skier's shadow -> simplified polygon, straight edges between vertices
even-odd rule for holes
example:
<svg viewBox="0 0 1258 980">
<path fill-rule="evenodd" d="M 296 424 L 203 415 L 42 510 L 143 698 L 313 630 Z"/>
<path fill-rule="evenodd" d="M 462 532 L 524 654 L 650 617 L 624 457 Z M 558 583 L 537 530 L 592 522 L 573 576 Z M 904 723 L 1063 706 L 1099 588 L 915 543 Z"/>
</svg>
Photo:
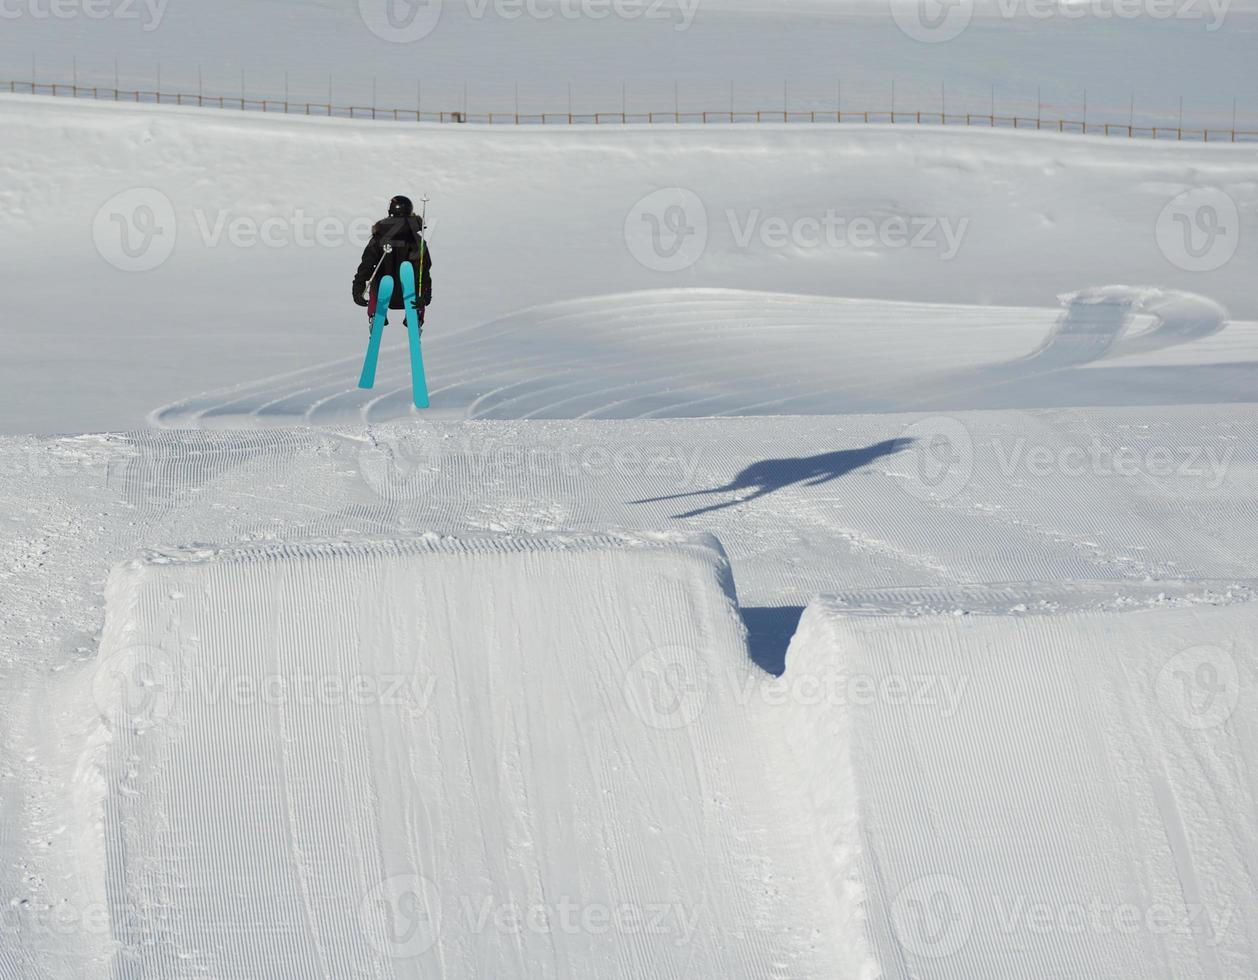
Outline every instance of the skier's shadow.
<svg viewBox="0 0 1258 980">
<path fill-rule="evenodd" d="M 906 450 L 915 443 L 912 438 L 893 438 L 863 448 L 837 451 L 808 457 L 761 460 L 743 469 L 727 484 L 712 488 L 633 501 L 632 504 L 644 504 L 712 494 L 752 492 L 723 502 L 673 515 L 673 519 L 683 519 L 709 513 L 752 501 L 793 485 L 816 487 L 839 478 L 882 457 Z"/>
</svg>

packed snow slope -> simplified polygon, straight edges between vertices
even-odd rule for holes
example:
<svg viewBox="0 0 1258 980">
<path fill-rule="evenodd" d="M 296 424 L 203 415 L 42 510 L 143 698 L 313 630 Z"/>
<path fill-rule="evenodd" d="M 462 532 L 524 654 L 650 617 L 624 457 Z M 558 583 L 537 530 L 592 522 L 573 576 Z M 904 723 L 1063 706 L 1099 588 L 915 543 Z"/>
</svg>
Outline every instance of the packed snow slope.
<svg viewBox="0 0 1258 980">
<path fill-rule="evenodd" d="M 439 393 L 435 410 L 453 415 L 620 415 L 755 411 L 789 393 L 791 372 L 801 371 L 810 391 L 831 363 L 828 397 L 802 397 L 784 411 L 849 411 L 891 401 L 868 391 L 870 375 L 919 388 L 912 371 L 1018 358 L 1034 352 L 1056 320 L 1058 296 L 1114 283 L 1199 294 L 1241 321 L 1258 317 L 1249 271 L 1258 260 L 1258 161 L 1252 149 L 975 130 L 847 126 L 516 129 L 358 122 L 10 97 L 0 99 L 5 148 L 0 158 L 0 257 L 8 272 L 0 286 L 8 327 L 0 337 L 0 428 L 15 433 L 139 428 L 156 406 L 180 405 L 196 393 L 250 382 L 238 424 L 254 425 L 271 390 L 276 417 L 356 423 L 405 415 L 405 403 L 358 401 L 320 399 L 352 390 L 367 331 L 349 290 L 366 229 L 396 192 L 429 193 L 435 289 L 424 342 Z M 563 403 L 554 374 L 580 385 L 584 373 L 592 386 L 630 376 L 653 398 Z M 1185 192 L 1236 205 L 1213 235 L 1176 223 L 1207 211 L 1175 211 Z M 737 389 L 707 409 L 669 391 L 677 382 Z M 200 402 L 172 411 L 169 425 L 213 407 L 219 425 L 233 412 Z M 1183 247 L 1187 230 L 1208 259 L 1203 269 Z M 787 390 L 747 391 L 759 372 Z M 1226 328 L 1215 341 L 1232 349 L 1223 360 L 1244 362 Z M 698 298 L 669 294 L 680 287 L 723 290 Z M 539 383 L 555 395 L 510 401 Z M 829 217 L 847 230 L 817 234 Z M 1219 351 L 1205 347 L 1196 363 L 1210 363 Z M 281 377 L 311 370 L 310 384 Z M 1225 384 L 1223 398 L 1249 397 Z M 766 292 L 813 298 L 777 301 Z"/>
<path fill-rule="evenodd" d="M 438 335 L 428 345 L 428 384 L 436 404 L 424 417 L 505 419 L 747 416 L 931 409 L 1247 402 L 1257 397 L 1258 323 L 1230 321 L 1220 305 L 1195 294 L 1113 286 L 1061 296 L 1065 310 L 946 306 L 730 290 L 659 290 L 567 302 L 528 310 L 448 338 Z M 152 412 L 151 422 L 166 428 L 360 424 L 412 415 L 409 357 L 400 349 L 390 351 L 371 391 L 356 388 L 357 356 L 180 400 Z"/>
<path fill-rule="evenodd" d="M 790 735 L 806 762 L 815 812 L 829 815 L 824 841 L 834 875 L 867 888 L 863 909 L 880 975 L 889 978 L 1137 977 L 1218 978 L 1252 976 L 1258 962 L 1258 901 L 1253 864 L 1258 838 L 1251 815 L 1258 804 L 1252 770 L 1258 737 L 1254 692 L 1256 606 L 1025 615 L 854 615 L 848 603 L 820 600 L 808 608 L 790 649 L 780 697 L 793 713 Z"/>
<path fill-rule="evenodd" d="M 0 897 L 0 975 L 25 977 L 451 975 L 832 977 L 1253 976 L 1253 795 L 1258 459 L 1257 157 L 1252 149 L 971 130 L 873 126 L 512 129 L 359 122 L 3 97 L 0 161 L 0 432 L 116 434 L 0 437 Z M 348 292 L 366 225 L 398 191 L 429 195 L 436 296 L 425 332 L 435 410 L 419 418 L 409 409 L 400 350 L 390 342 L 376 390 L 354 388 L 366 330 Z M 355 668 L 423 696 L 426 709 L 287 698 L 309 679 L 340 685 Z M 1098 49 L 1093 23 L 1080 32 L 1029 31 L 1006 55 L 1071 50 L 1063 78 Z M 172 6 L 167 51 L 196 56 L 195 29 L 240 29 Z M 1211 91 L 1228 75 L 1240 18 L 1197 63 Z M 345 21 L 341 0 L 321 5 L 280 48 Z M 971 33 L 953 45 L 917 45 L 916 68 L 966 52 Z M 641 722 L 685 709 L 701 688 L 704 710 L 677 728 Z M 1140 21 L 1148 72 L 1176 76 Z M 746 9 L 710 35 L 760 29 L 767 17 Z M 40 44 L 45 26 L 21 20 L 6 36 Z M 644 909 L 666 932 L 627 934 Z M 1111 82 L 1130 59 L 1095 66 Z M 93 44 L 122 26 L 80 31 Z"/>
<path fill-rule="evenodd" d="M 1116 966 L 1087 975 L 1141 976 L 1162 942 L 1178 976 L 1248 975 L 1255 967 L 1245 869 L 1253 865 L 1249 785 L 1258 532 L 1250 517 L 1258 481 L 1254 406 L 1190 405 L 834 417 L 407 423 L 356 429 L 192 430 L 0 441 L 3 613 L 0 887 L 9 898 L 2 954 L 9 975 L 39 978 L 170 975 L 195 962 L 222 976 L 261 975 L 281 950 L 334 965 L 358 951 L 368 976 L 457 975 L 470 963 L 499 964 L 501 975 L 626 975 L 621 956 L 695 975 L 869 977 L 871 961 L 889 976 L 1042 976 L 1075 964 Z M 591 915 L 703 909 L 681 955 L 667 934 L 627 945 L 595 919 L 569 932 L 512 925 L 511 900 L 562 915 L 566 896 Z M 708 544 L 548 545 L 512 535 L 592 535 L 663 528 L 716 534 L 726 547 L 747 639 L 744 647 L 726 569 Z M 663 716 L 686 715 L 700 669 L 734 693 L 710 690 L 695 724 L 658 730 L 637 720 L 636 677 Z M 1206 734 L 1182 728 L 1172 695 L 1188 681 L 1235 708 Z M 829 592 L 833 615 L 890 617 L 888 629 L 807 625 L 786 655 L 803 606 Z M 1197 932 L 1165 934 L 1164 917 L 1199 904 L 1222 932 L 1214 970 Z M 429 712 L 344 704 L 337 691 L 429 691 Z M 441 907 L 441 939 L 421 954 L 385 958 L 371 938 L 423 944 L 430 901 Z M 1122 905 L 1122 921 L 1075 929 L 1076 905 Z M 1052 789 L 1111 785 L 1120 776 L 1132 784 L 1127 796 Z M 652 649 L 677 657 L 644 676 L 632 669 Z M 104 594 L 105 569 L 148 552 Z M 1179 656 L 1198 644 L 1226 651 L 1230 662 Z M 586 821 L 552 822 L 579 798 Z M 457 546 L 426 536 L 434 527 L 467 539 Z"/>
<path fill-rule="evenodd" d="M 727 561 L 710 538 L 602 536 L 470 539 L 437 538 L 163 553 L 121 568 L 112 582 L 102 658 L 94 686 L 110 728 L 103 876 L 116 950 L 93 968 L 101 977 L 642 977 L 857 976 L 864 965 L 818 875 L 798 797 L 788 779 L 781 728 L 736 699 L 755 683 Z"/>
</svg>

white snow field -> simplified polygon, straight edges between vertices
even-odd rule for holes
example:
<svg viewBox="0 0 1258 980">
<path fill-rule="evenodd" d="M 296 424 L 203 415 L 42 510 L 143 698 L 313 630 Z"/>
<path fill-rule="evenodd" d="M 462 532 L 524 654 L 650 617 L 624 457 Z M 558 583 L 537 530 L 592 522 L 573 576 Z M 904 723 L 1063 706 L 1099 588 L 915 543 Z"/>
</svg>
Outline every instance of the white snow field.
<svg viewBox="0 0 1258 980">
<path fill-rule="evenodd" d="M 1258 754 L 1258 507 L 1258 156 L 1253 147 L 912 126 L 476 127 L 354 121 L 3 95 L 0 113 L 0 978 L 360 977 L 1219 978 L 1258 976 L 1254 765 Z M 955 44 L 905 45 L 886 11 L 801 7 L 714 6 L 692 46 L 652 43 L 654 28 L 571 23 L 449 17 L 429 46 L 388 45 L 355 33 L 352 3 L 179 5 L 127 50 L 193 64 L 240 40 L 239 66 L 314 70 L 443 70 L 517 40 L 486 77 L 631 65 L 670 90 L 672 56 L 709 81 L 763 43 L 762 89 L 795 60 L 819 82 L 848 51 L 934 90 L 936 71 L 963 69 L 970 97 L 993 76 L 1053 66 L 1060 91 L 1087 84 L 1102 106 L 1130 83 L 1211 111 L 1253 87 L 1252 14 L 1238 11 L 1204 41 L 1187 22 L 1044 24 L 981 15 Z M 374 390 L 355 388 L 367 331 L 348 291 L 367 225 L 395 193 L 429 194 L 435 289 L 424 338 L 434 408 L 414 412 L 395 322 Z M 79 56 L 98 75 L 130 28 L 122 19 L 58 24 L 6 18 L 2 58 Z"/>
<path fill-rule="evenodd" d="M 1143 975 L 1160 947 L 1178 977 L 1252 973 L 1248 768 L 1256 665 L 1252 642 L 1258 527 L 1249 517 L 1258 476 L 1252 407 L 1193 405 L 1150 420 L 1148 407 L 692 420 L 401 423 L 356 430 L 276 428 L 4 440 L 0 448 L 6 602 L 3 669 L 6 961 L 13 976 L 779 975 L 795 977 Z M 958 894 L 972 898 L 962 944 L 931 945 Z M 1207 730 L 1177 710 L 1172 679 L 1201 705 L 1220 699 Z M 1163 924 L 1189 906 L 1218 923 L 1217 935 Z M 1076 927 L 1077 905 L 1121 905 L 1121 919 Z M 720 538 L 730 567 L 711 544 L 640 535 L 665 527 Z M 1116 785 L 1115 772 L 1133 783 L 1126 810 L 1089 787 Z M 801 607 L 827 591 L 837 597 L 810 617 L 786 655 Z M 698 909 L 693 935 L 677 949 L 677 909 Z M 663 931 L 629 935 L 642 908 Z M 1155 782 L 1157 806 L 1138 796 L 1141 773 Z M 104 569 L 125 562 L 102 597 Z M 940 457 L 940 434 L 960 455 Z"/>
<path fill-rule="evenodd" d="M 105 881 L 115 938 L 113 976 L 454 976 L 657 977 L 858 974 L 862 959 L 837 931 L 787 774 L 782 730 L 735 700 L 754 682 L 728 565 L 714 541 L 603 535 L 571 538 L 414 538 L 398 542 L 271 546 L 165 555 L 124 566 L 111 584 L 100 682 L 112 728 L 105 771 L 127 775 L 107 787 Z M 674 673 L 695 685 L 679 691 Z"/>
<path fill-rule="evenodd" d="M 713 289 L 658 290 L 572 301 L 530 310 L 432 342 L 429 384 L 439 405 L 426 416 L 484 418 L 616 418 L 827 414 L 855 411 L 1138 404 L 1253 400 L 1258 323 L 1229 321 L 1221 305 L 1193 293 L 1111 286 L 1062 296 L 1064 311 L 1003 307 L 950 306 Z M 169 428 L 373 423 L 411 414 L 410 362 L 399 349 L 369 392 L 356 388 L 357 357 L 194 396 L 153 411 L 150 422 Z"/>
<path fill-rule="evenodd" d="M 1241 685 L 1252 685 L 1255 656 L 1255 605 L 1026 615 L 853 615 L 849 605 L 821 599 L 810 605 L 792 642 L 782 685 L 797 716 L 790 730 L 812 779 L 813 809 L 830 817 L 825 830 L 835 876 L 863 886 L 875 960 L 886 977 L 1242 977 L 1253 973 L 1258 909 L 1251 859 L 1255 851 L 1253 753 L 1258 737 L 1253 700 L 1237 698 Z"/>
<path fill-rule="evenodd" d="M 0 98 L 6 146 L 0 161 L 0 256 L 8 329 L 0 338 L 0 431 L 49 433 L 139 428 L 156 406 L 180 405 L 199 393 L 249 383 L 240 425 L 266 415 L 338 423 L 409 416 L 396 372 L 366 393 L 353 388 L 367 332 L 349 291 L 367 227 L 396 188 L 431 194 L 434 295 L 426 332 L 437 414 L 576 415 L 593 407 L 589 398 L 561 405 L 562 394 L 497 407 L 506 389 L 554 389 L 553 375 L 579 386 L 627 377 L 655 402 L 605 400 L 599 415 L 629 417 L 704 397 L 671 389 L 697 383 L 737 388 L 711 406 L 678 407 L 677 414 L 759 413 L 761 404 L 802 396 L 774 411 L 849 411 L 880 399 L 867 391 L 872 370 L 903 379 L 913 370 L 1019 357 L 1035 350 L 1057 317 L 1059 296 L 1113 284 L 1192 293 L 1220 305 L 1237 321 L 1202 351 L 1208 363 L 1224 344 L 1240 362 L 1258 310 L 1250 271 L 1258 261 L 1258 161 L 1252 148 L 930 127 L 832 126 L 491 128 L 312 119 L 163 106 L 100 105 L 16 96 Z M 676 255 L 694 264 L 673 270 L 652 239 L 651 217 L 666 219 L 682 206 L 688 223 Z M 50 320 L 46 297 L 63 292 L 65 273 L 46 254 L 62 257 L 86 306 L 58 305 Z M 215 424 L 231 424 L 217 397 L 172 411 L 176 418 L 212 408 Z M 1250 400 L 1253 388 L 1232 384 L 1209 400 Z M 693 298 L 667 292 L 695 287 L 739 292 Z M 1190 222 L 1210 214 L 1223 224 L 1212 238 Z M 851 223 L 829 235 L 816 229 L 829 213 Z M 386 336 L 385 371 L 403 361 Z M 1106 398 L 1090 393 L 1067 404 L 1094 404 Z M 1183 243 L 1199 248 L 1215 247 L 1195 260 Z M 826 375 L 824 354 L 842 374 Z"/>
</svg>

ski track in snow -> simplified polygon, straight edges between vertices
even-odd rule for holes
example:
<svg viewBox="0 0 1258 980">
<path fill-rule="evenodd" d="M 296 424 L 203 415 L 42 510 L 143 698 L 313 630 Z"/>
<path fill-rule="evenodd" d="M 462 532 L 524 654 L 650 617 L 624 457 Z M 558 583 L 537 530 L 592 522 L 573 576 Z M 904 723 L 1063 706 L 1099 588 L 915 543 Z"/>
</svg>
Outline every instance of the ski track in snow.
<svg viewBox="0 0 1258 980">
<path fill-rule="evenodd" d="M 1013 385 L 1023 403 L 1037 378 L 1056 373 L 1043 395 L 1060 401 L 1073 383 L 1088 390 L 1089 402 L 1123 404 L 1124 392 L 1101 376 L 1063 379 L 1061 373 L 1111 358 L 1203 342 L 1224 328 L 1226 312 L 1207 298 L 1158 290 L 1113 287 L 1080 291 L 1053 325 L 1049 311 L 936 306 L 719 290 L 670 290 L 594 298 L 526 311 L 449 337 L 434 329 L 424 336 L 435 417 L 502 418 L 655 418 L 769 414 L 830 414 L 921 406 L 948 409 L 1000 407 Z M 153 411 L 150 422 L 164 428 L 376 423 L 412 415 L 408 363 L 396 344 L 384 355 L 375 390 L 347 387 L 358 372 L 355 358 L 188 399 Z M 1210 382 L 1210 400 L 1239 400 L 1251 397 L 1246 378 L 1238 376 L 1227 391 Z M 1125 336 L 1138 313 L 1155 324 L 1131 337 Z M 1188 401 L 1202 397 L 1190 376 L 1181 385 Z M 1049 334 L 1034 351 L 1028 349 L 1044 332 Z"/>
</svg>

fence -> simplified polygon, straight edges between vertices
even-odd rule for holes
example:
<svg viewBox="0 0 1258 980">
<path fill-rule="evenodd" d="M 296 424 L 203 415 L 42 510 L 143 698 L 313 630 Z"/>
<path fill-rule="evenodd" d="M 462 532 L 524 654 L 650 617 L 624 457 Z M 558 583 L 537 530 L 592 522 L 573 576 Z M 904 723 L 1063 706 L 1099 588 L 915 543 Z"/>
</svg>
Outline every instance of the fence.
<svg viewBox="0 0 1258 980">
<path fill-rule="evenodd" d="M 0 83 L 14 94 L 46 95 L 148 104 L 162 104 L 359 119 L 492 125 L 533 125 L 819 123 L 909 124 L 950 126 L 957 125 L 1196 142 L 1258 142 L 1258 131 L 1218 128 L 1188 129 L 1181 125 L 1164 126 L 1011 115 L 893 110 L 825 110 L 701 111 L 561 113 L 425 112 L 415 109 L 383 108 L 270 99 L 122 89 L 64 83 L 45 83 L 13 80 Z"/>
</svg>

